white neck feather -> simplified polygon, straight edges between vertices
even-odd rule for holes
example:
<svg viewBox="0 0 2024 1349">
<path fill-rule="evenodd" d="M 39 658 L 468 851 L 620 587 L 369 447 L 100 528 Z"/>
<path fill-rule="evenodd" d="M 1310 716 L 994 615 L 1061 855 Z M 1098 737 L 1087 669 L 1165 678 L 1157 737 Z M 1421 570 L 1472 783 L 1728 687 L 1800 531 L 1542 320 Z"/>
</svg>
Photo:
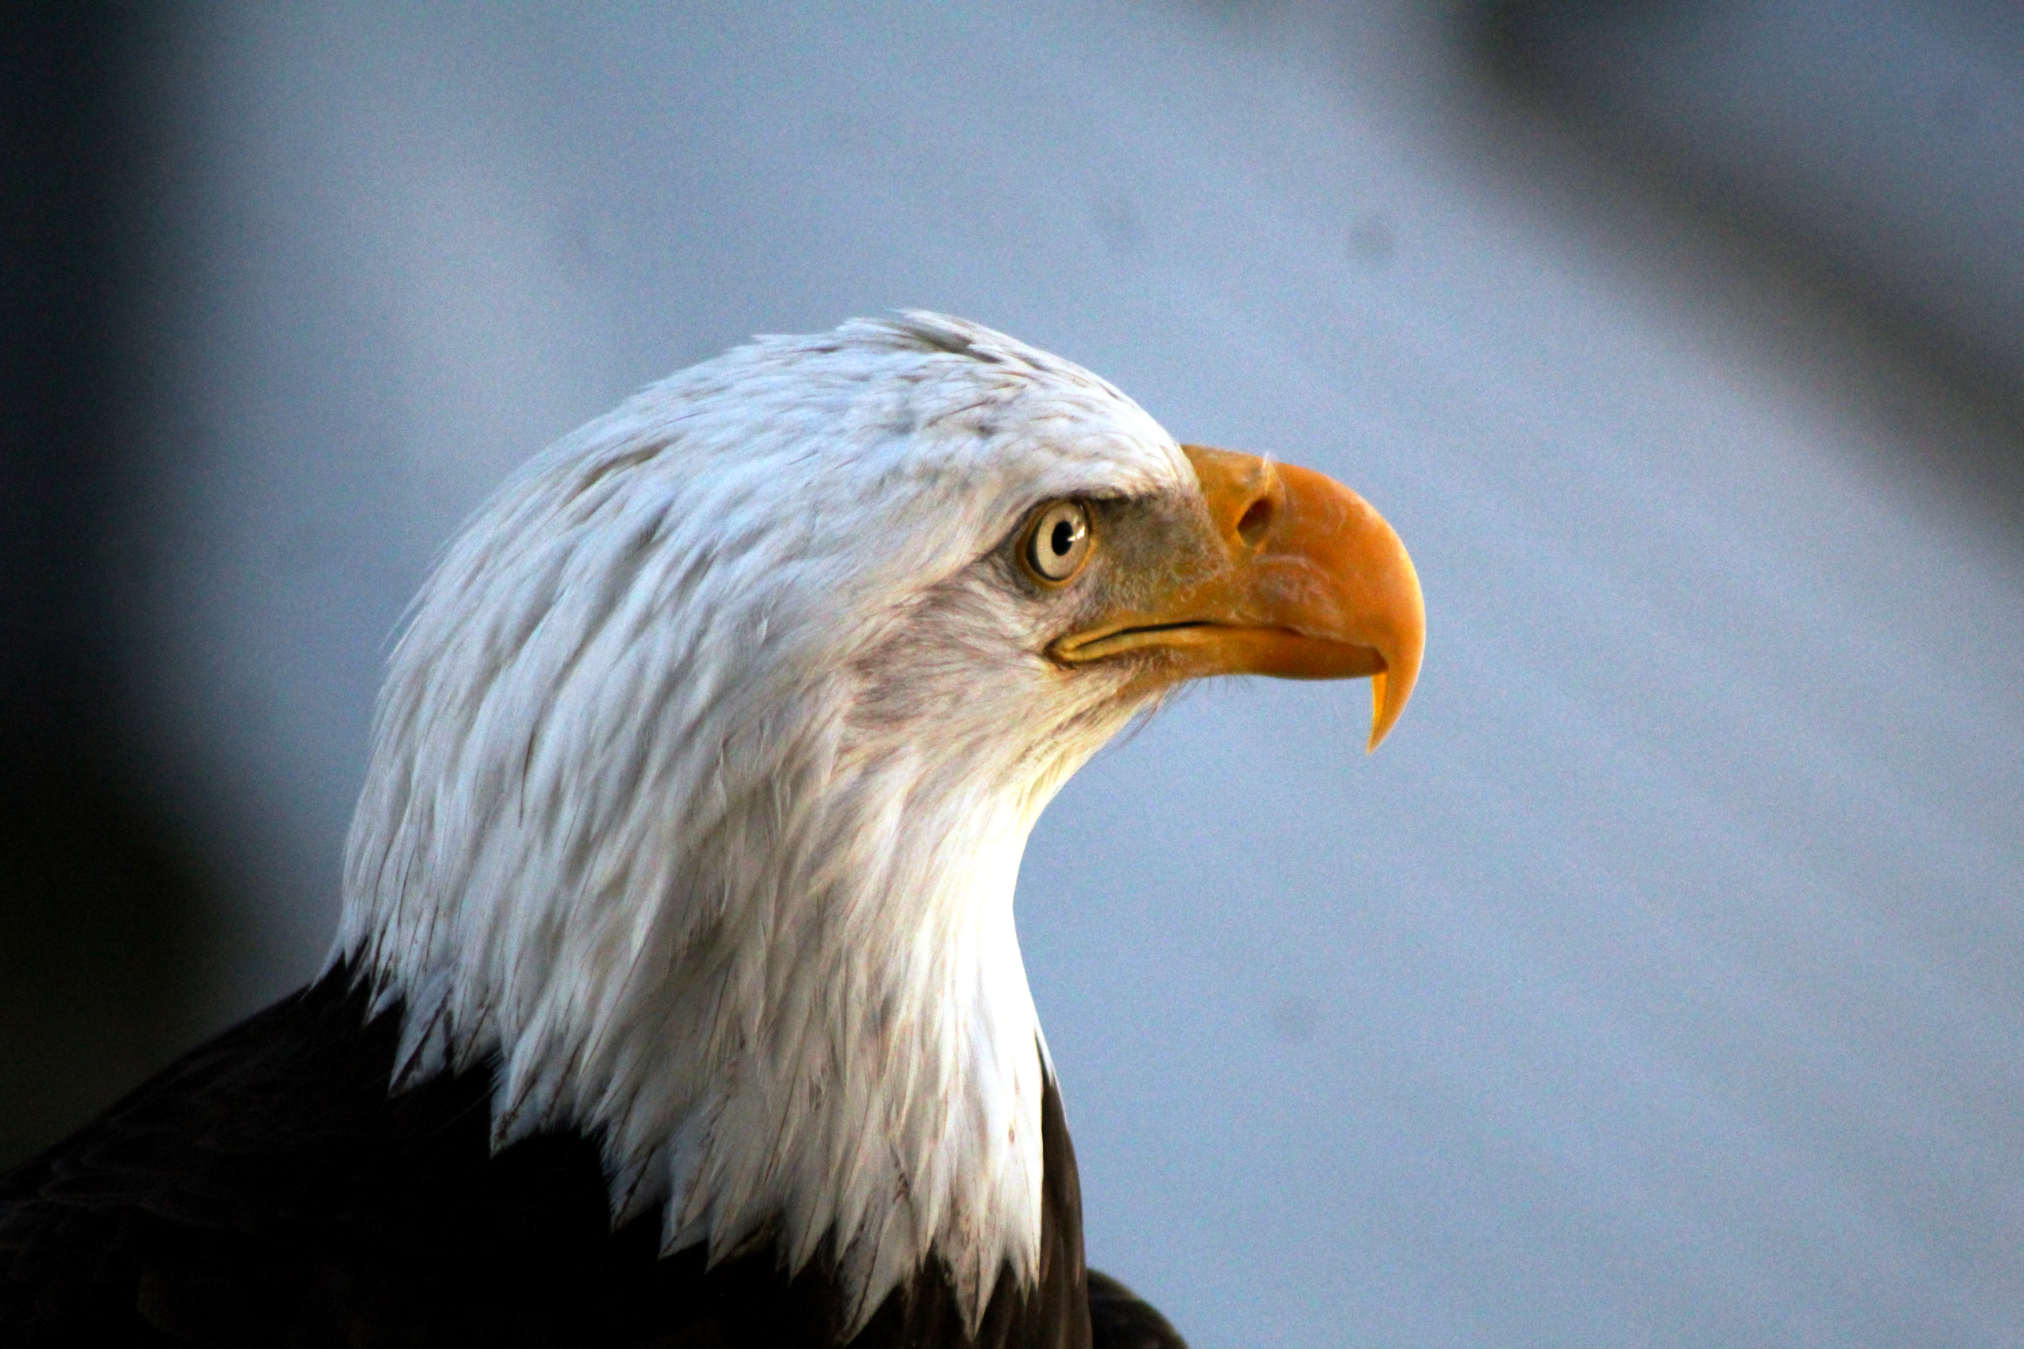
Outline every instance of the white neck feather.
<svg viewBox="0 0 2024 1349">
<path fill-rule="evenodd" d="M 1030 1284 L 1039 1259 L 1045 1054 L 1014 931 L 1012 897 L 1025 838 L 1048 798 L 1135 710 L 1101 687 L 1035 704 L 1035 687 L 1057 687 L 979 558 L 1039 494 L 1169 488 L 1188 472 L 1170 438 L 1118 393 L 1068 364 L 956 321 L 918 318 L 744 349 L 660 384 L 541 456 L 506 485 L 453 546 L 418 600 L 380 702 L 369 774 L 348 845 L 345 914 L 335 950 L 404 1007 L 403 1077 L 497 1062 L 496 1144 L 554 1127 L 600 1135 L 619 1219 L 664 1202 L 666 1249 L 706 1242 L 713 1258 L 770 1238 L 793 1269 L 826 1254 L 863 1319 L 931 1256 L 940 1258 L 974 1327 L 1003 1268 Z"/>
</svg>

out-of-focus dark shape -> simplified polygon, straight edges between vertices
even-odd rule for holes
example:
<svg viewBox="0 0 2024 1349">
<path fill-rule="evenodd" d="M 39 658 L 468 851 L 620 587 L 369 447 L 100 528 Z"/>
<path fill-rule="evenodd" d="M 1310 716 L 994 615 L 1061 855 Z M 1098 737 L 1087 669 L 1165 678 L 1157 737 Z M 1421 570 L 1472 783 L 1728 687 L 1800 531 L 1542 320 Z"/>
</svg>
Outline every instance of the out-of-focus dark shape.
<svg viewBox="0 0 2024 1349">
<path fill-rule="evenodd" d="M 188 873 L 149 817 L 142 794 L 127 782 L 112 658 L 118 547 L 110 504 L 117 470 L 111 422 L 118 387 L 121 190 L 126 180 L 119 93 L 123 27 L 119 13 L 103 6 L 43 3 L 8 6 L 0 18 L 0 470 L 0 1166 L 61 1135 L 173 1052 L 191 1034 L 186 1009 L 199 905 Z"/>
<path fill-rule="evenodd" d="M 193 1032 L 186 1008 L 200 907 L 185 864 L 142 814 L 107 781 L 46 770 L 30 781 L 12 783 L 0 831 L 0 1165 L 5 1165 L 66 1133 L 183 1048 Z"/>
<path fill-rule="evenodd" d="M 2024 142 L 2024 10 L 1979 0 L 1948 4 L 1901 0 L 1686 0 L 1621 3 L 1497 0 L 1486 10 L 1487 51 L 1512 87 L 1535 96 L 1646 169 L 1657 163 L 1676 183 L 1854 307 L 1948 380 L 2024 409 Z"/>
</svg>

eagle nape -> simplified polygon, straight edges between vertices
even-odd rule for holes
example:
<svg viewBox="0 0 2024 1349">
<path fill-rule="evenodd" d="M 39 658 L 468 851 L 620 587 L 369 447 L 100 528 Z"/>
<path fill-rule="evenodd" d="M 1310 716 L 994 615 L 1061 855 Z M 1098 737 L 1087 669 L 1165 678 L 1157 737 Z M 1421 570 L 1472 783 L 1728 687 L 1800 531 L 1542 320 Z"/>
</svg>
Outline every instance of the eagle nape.
<svg viewBox="0 0 2024 1349">
<path fill-rule="evenodd" d="M 1411 697 L 1425 642 L 1420 584 L 1398 535 L 1356 494 L 1311 470 L 1177 442 L 1132 401 L 1081 367 L 970 322 L 917 311 L 809 337 L 766 337 L 653 385 L 531 460 L 467 523 L 422 589 L 389 662 L 345 855 L 342 917 L 327 963 L 307 987 L 193 1050 L 63 1142 L 0 1177 L 0 1339 L 11 1345 L 461 1344 L 1170 1349 L 1183 1341 L 1158 1311 L 1084 1262 L 1080 1185 L 1063 1103 L 1016 944 L 1012 885 L 1029 830 L 1063 781 L 1175 683 L 1224 674 L 1373 680 L 1373 749 Z"/>
</svg>

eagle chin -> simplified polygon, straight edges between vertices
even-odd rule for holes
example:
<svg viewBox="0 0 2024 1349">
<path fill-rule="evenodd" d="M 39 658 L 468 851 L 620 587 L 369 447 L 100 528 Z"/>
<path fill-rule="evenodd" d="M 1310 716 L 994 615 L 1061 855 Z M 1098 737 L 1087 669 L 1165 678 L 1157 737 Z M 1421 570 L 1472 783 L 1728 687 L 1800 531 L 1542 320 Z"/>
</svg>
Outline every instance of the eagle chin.
<svg viewBox="0 0 2024 1349">
<path fill-rule="evenodd" d="M 1390 527 L 1357 496 L 1317 473 L 1177 442 L 1116 388 L 1075 365 L 963 320 L 912 312 L 812 336 L 765 338 L 653 385 L 530 461 L 468 522 L 416 599 L 378 704 L 367 776 L 347 846 L 342 923 L 327 966 L 311 987 L 193 1052 L 69 1140 L 0 1179 L 0 1327 L 23 1342 L 246 1343 L 1092 1344 L 1180 1343 L 1157 1313 L 1083 1264 L 1075 1162 L 1012 922 L 1016 872 L 1031 825 L 1065 779 L 1180 681 L 1230 673 L 1373 679 L 1373 748 L 1404 708 L 1420 662 L 1424 620 L 1413 566 Z"/>
</svg>

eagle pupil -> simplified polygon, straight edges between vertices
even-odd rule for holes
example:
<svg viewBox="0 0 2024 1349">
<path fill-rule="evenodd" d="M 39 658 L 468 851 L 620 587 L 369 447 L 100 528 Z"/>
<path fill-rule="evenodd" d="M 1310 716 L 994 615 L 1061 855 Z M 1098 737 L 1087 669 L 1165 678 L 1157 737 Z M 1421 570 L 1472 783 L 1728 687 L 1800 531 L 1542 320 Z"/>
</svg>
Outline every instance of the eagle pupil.
<svg viewBox="0 0 2024 1349">
<path fill-rule="evenodd" d="M 1066 556 L 1073 546 L 1075 531 L 1071 522 L 1065 520 L 1056 522 L 1051 533 L 1051 545 L 1056 556 Z"/>
</svg>

